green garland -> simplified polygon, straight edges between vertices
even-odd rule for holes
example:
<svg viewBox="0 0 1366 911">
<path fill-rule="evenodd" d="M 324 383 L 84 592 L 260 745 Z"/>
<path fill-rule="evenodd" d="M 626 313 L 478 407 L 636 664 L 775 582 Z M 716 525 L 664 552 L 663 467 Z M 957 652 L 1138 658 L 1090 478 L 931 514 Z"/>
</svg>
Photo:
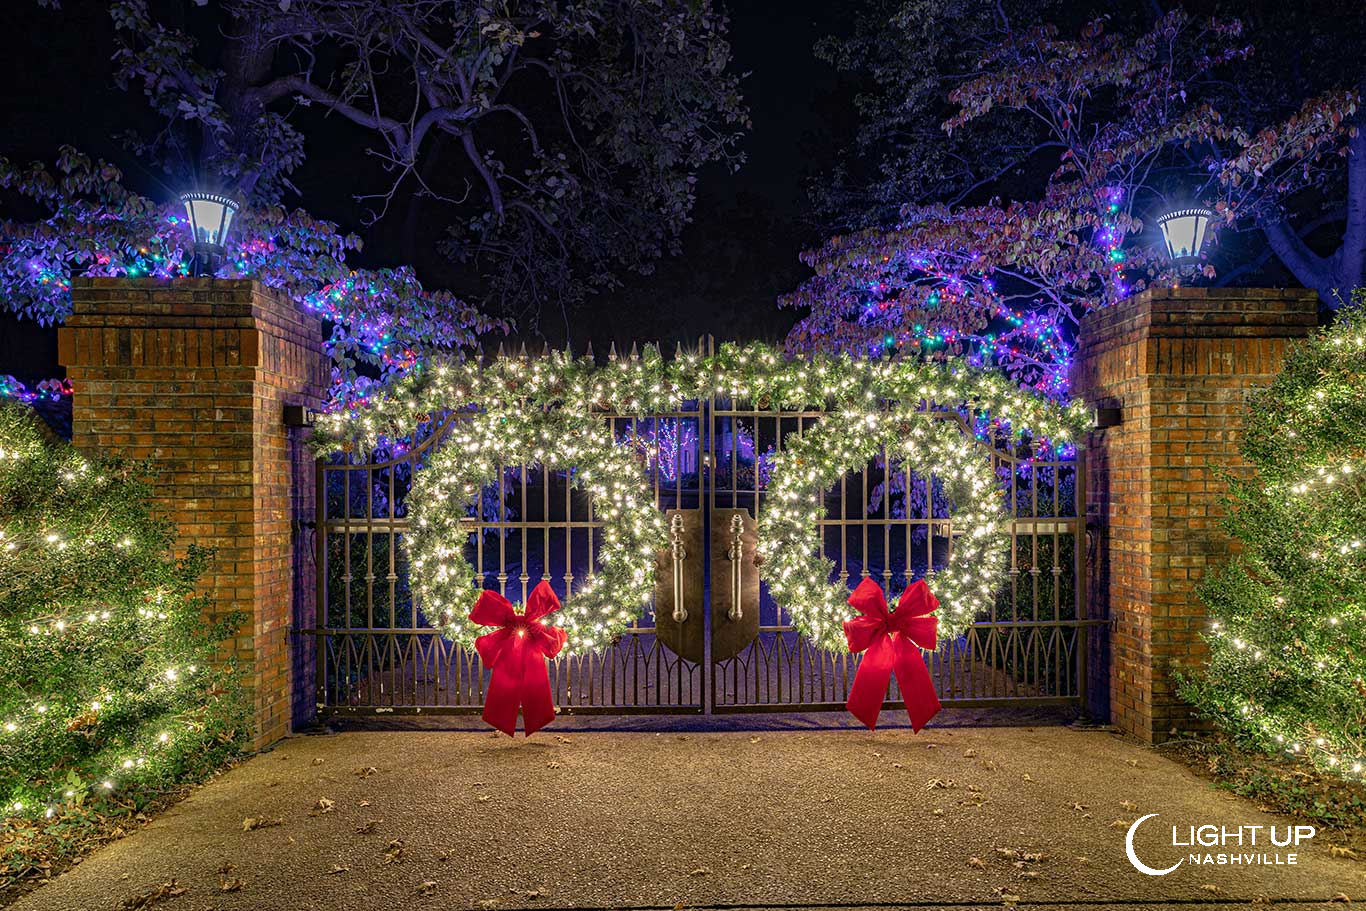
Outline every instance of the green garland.
<svg viewBox="0 0 1366 911">
<path fill-rule="evenodd" d="M 923 404 L 930 410 L 954 410 L 975 418 L 990 418 L 1015 441 L 1028 434 L 1035 440 L 1059 444 L 1075 441 L 1088 426 L 1086 410 L 1079 401 L 1064 405 L 1021 389 L 1000 373 L 956 363 L 928 363 L 912 360 L 857 360 L 844 355 L 821 355 L 808 359 L 791 359 L 773 346 L 724 344 L 716 355 L 682 354 L 667 362 L 653 346 L 638 356 L 614 359 L 604 366 L 557 351 L 538 357 L 499 357 L 488 363 L 448 360 L 420 367 L 373 398 L 364 408 L 321 415 L 314 431 L 314 446 L 325 455 L 348 449 L 370 450 L 382 439 L 409 438 L 434 413 L 475 408 L 490 411 L 545 407 L 639 415 L 676 409 L 680 402 L 717 397 L 748 399 L 762 409 L 872 408 L 885 401 Z"/>
<path fill-rule="evenodd" d="M 551 620 L 569 633 L 565 654 L 582 654 L 603 648 L 640 614 L 654 594 L 656 550 L 666 545 L 664 524 L 641 466 L 631 449 L 617 445 L 604 421 L 561 409 L 483 412 L 457 421 L 427 467 L 416 472 L 409 500 L 411 527 L 408 537 L 413 584 L 429 616 L 439 619 L 443 632 L 454 642 L 468 648 L 488 629 L 471 624 L 467 616 L 482 589 L 481 578 L 464 555 L 470 532 L 467 522 L 484 486 L 496 482 L 501 464 L 541 465 L 547 471 L 570 470 L 573 485 L 592 494 L 594 514 L 603 524 L 602 544 L 597 553 L 600 564 Z"/>
<path fill-rule="evenodd" d="M 478 409 L 474 416 L 456 422 L 455 438 L 439 449 L 430 470 L 418 471 L 410 497 L 414 583 L 430 615 L 438 615 L 452 639 L 468 646 L 479 633 L 463 619 L 478 594 L 476 576 L 463 555 L 469 532 L 463 521 L 483 485 L 494 481 L 499 464 L 534 463 L 556 470 L 576 468 L 575 483 L 588 484 L 609 504 L 602 516 L 612 545 L 602 552 L 602 571 L 572 598 L 563 615 L 573 654 L 600 648 L 636 616 L 652 594 L 654 549 L 664 546 L 663 525 L 637 465 L 612 440 L 601 414 L 643 415 L 676 409 L 680 402 L 717 397 L 748 400 L 766 411 L 829 409 L 840 418 L 812 429 L 779 460 L 769 492 L 778 509 L 766 517 L 763 546 L 770 588 L 804 632 L 823 647 L 839 647 L 839 624 L 848 613 L 844 595 L 828 584 L 829 565 L 811 554 L 811 533 L 820 515 L 819 493 L 885 445 L 894 446 L 917 472 L 948 478 L 963 534 L 956 536 L 952 563 L 933 577 L 948 630 L 961 631 L 989 602 L 1000 563 L 999 509 L 990 467 L 973 449 L 971 433 L 928 429 L 925 411 L 936 411 L 992 421 L 994 429 L 1016 442 L 1028 435 L 1040 448 L 1074 441 L 1088 425 L 1080 403 L 1063 405 L 1020 389 L 1001 374 L 964 365 L 827 356 L 793 360 L 771 345 L 723 346 L 716 355 L 682 354 L 667 362 L 654 347 L 604 365 L 556 351 L 540 357 L 500 357 L 487 364 L 450 360 L 418 368 L 360 409 L 323 415 L 314 431 L 314 446 L 323 454 L 372 448 L 382 440 L 409 437 L 434 414 Z M 796 471 L 797 457 L 810 458 L 818 470 Z"/>
<path fill-rule="evenodd" d="M 889 457 L 928 480 L 932 475 L 941 481 L 944 496 L 954 508 L 952 550 L 948 565 L 927 575 L 926 581 L 940 602 L 940 633 L 951 637 L 964 631 L 979 613 L 990 609 L 997 582 L 1006 562 L 1009 539 L 1000 489 L 988 458 L 978 451 L 971 436 L 952 420 L 936 419 L 905 406 L 885 411 L 845 410 L 811 428 L 777 455 L 770 480 L 768 504 L 759 524 L 760 571 L 776 601 L 789 613 L 795 626 L 820 648 L 844 651 L 843 622 L 852 616 L 845 584 L 829 582 L 835 564 L 819 555 L 819 521 L 825 513 L 822 495 L 847 472 L 861 467 L 886 447 Z"/>
</svg>

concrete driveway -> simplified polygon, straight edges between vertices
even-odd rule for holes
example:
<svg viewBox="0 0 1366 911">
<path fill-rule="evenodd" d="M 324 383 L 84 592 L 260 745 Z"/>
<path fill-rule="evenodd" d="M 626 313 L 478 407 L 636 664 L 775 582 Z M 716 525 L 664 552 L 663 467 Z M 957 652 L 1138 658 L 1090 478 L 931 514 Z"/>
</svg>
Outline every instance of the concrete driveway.
<svg viewBox="0 0 1366 911">
<path fill-rule="evenodd" d="M 1154 812 L 1134 839 L 1138 858 L 1154 867 L 1174 864 L 1185 852 L 1171 846 L 1171 827 L 1289 824 L 1216 790 L 1177 764 L 1109 734 L 1061 728 L 933 728 L 917 736 L 908 731 L 614 732 L 559 730 L 553 727 L 530 739 L 451 731 L 359 732 L 296 738 L 235 768 L 127 839 L 116 842 L 13 906 L 24 911 L 115 909 L 174 880 L 152 907 L 159 911 L 259 909 L 815 907 L 1147 907 L 1331 900 L 1337 893 L 1366 900 L 1366 864 L 1333 855 L 1323 834 L 1299 848 L 1296 866 L 1197 866 L 1188 861 L 1164 878 L 1141 875 L 1125 858 L 1128 823 Z"/>
</svg>

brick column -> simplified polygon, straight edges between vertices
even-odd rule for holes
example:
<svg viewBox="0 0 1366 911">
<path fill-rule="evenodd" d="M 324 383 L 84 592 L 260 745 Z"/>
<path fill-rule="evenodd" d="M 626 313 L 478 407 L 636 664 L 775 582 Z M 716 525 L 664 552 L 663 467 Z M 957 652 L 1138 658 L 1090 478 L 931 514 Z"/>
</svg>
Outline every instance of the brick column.
<svg viewBox="0 0 1366 911">
<path fill-rule="evenodd" d="M 285 404 L 317 405 L 326 389 L 327 374 L 318 319 L 301 312 L 290 300 L 248 280 L 188 279 L 170 280 L 97 278 L 73 280 L 73 314 L 59 333 L 59 355 L 74 386 L 73 443 L 85 451 L 115 452 L 154 463 L 157 502 L 178 529 L 178 547 L 194 543 L 213 548 L 216 554 L 202 584 L 216 614 L 240 610 L 248 616 L 237 639 L 224 645 L 237 656 L 254 702 L 256 747 L 266 746 L 291 730 L 292 672 L 288 636 L 292 618 L 311 626 L 313 591 L 310 562 L 295 560 L 302 524 L 312 518 L 313 462 L 301 448 L 300 433 L 283 425 Z"/>
<path fill-rule="evenodd" d="M 1120 408 L 1120 424 L 1092 432 L 1087 442 L 1087 516 L 1099 539 L 1089 562 L 1088 595 L 1093 614 L 1111 619 L 1109 666 L 1111 720 L 1120 728 L 1149 742 L 1162 742 L 1176 727 L 1191 728 L 1191 714 L 1175 694 L 1174 670 L 1197 666 L 1202 658 L 1205 609 L 1193 591 L 1202 575 L 1226 559 L 1231 545 L 1219 526 L 1224 488 L 1216 470 L 1245 471 L 1236 447 L 1250 391 L 1269 383 L 1281 369 L 1287 349 L 1317 324 L 1317 301 L 1313 291 L 1254 289 L 1153 288 L 1118 305 L 1088 315 L 1082 320 L 1072 376 L 1073 392 L 1094 407 Z"/>
</svg>

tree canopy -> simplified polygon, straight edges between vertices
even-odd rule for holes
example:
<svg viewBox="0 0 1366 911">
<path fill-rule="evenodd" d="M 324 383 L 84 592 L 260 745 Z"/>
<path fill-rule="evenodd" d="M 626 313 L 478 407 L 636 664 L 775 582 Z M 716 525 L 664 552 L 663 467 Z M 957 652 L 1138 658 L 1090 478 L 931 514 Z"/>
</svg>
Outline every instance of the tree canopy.
<svg viewBox="0 0 1366 911">
<path fill-rule="evenodd" d="M 835 63 L 864 77 L 866 90 L 857 101 L 866 127 L 818 200 L 840 233 L 803 256 L 818 274 L 782 303 L 812 308 L 788 339 L 793 348 L 899 349 L 938 356 L 955 353 L 1002 365 L 1029 387 L 1064 392 L 1069 344 L 1081 314 L 1124 298 L 1150 283 L 1180 280 L 1159 252 L 1152 218 L 1174 207 L 1195 202 L 1211 205 L 1225 240 L 1253 228 L 1296 278 L 1331 302 L 1362 281 L 1366 250 L 1366 145 L 1357 128 L 1360 75 L 1347 66 L 1326 67 L 1321 79 L 1294 78 L 1295 66 L 1260 65 L 1258 48 L 1249 27 L 1238 19 L 1177 9 L 1154 16 L 1146 9 L 1086 19 L 1062 4 L 981 3 L 970 0 L 871 0 L 850 36 L 825 41 L 818 50 Z M 1333 248 L 1314 253 L 1304 239 L 1335 220 L 1340 232 Z M 1202 269 L 1207 280 L 1219 280 L 1213 261 Z"/>
<path fill-rule="evenodd" d="M 210 182 L 254 205 L 276 206 L 289 194 L 291 174 L 303 164 L 322 116 L 354 127 L 348 135 L 378 167 L 379 181 L 355 190 L 375 220 L 401 205 L 441 222 L 440 245 L 471 277 L 464 295 L 494 311 L 521 318 L 533 332 L 544 304 L 566 313 L 586 295 L 615 285 L 623 273 L 646 270 L 674 247 L 694 202 L 695 173 L 709 161 L 738 166 L 737 143 L 748 120 L 732 73 L 725 18 L 708 3 L 685 0 L 595 0 L 567 5 L 539 0 L 500 3 L 421 0 L 221 0 L 216 9 L 187 13 L 185 3 L 163 10 L 148 0 L 114 0 L 109 4 L 118 35 L 115 77 L 121 86 L 144 93 L 166 128 L 132 140 L 137 149 L 169 174 Z"/>
</svg>

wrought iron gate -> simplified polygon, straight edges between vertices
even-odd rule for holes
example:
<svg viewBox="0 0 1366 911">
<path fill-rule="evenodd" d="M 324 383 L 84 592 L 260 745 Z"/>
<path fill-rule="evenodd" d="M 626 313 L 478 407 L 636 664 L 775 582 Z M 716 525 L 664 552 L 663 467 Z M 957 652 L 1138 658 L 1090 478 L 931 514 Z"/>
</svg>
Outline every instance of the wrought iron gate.
<svg viewBox="0 0 1366 911">
<path fill-rule="evenodd" d="M 644 449 L 658 506 L 668 516 L 672 541 L 658 556 L 656 601 L 609 651 L 551 662 L 551 681 L 562 713 L 708 713 L 842 709 L 857 666 L 857 657 L 816 650 L 799 635 L 759 582 L 754 558 L 756 522 L 764 510 L 768 469 L 787 438 L 824 418 L 822 412 L 781 410 L 752 402 L 715 399 L 681 404 L 678 410 L 640 415 L 605 414 L 619 440 Z M 311 682 L 320 714 L 478 713 L 488 678 L 474 652 L 453 646 L 431 627 L 408 586 L 405 496 L 413 474 L 458 418 L 453 416 L 404 448 L 319 463 L 317 474 L 317 627 L 298 631 L 312 640 L 317 675 Z M 945 705 L 1087 704 L 1087 639 L 1096 623 L 1086 614 L 1083 456 L 1038 458 L 996 439 L 977 440 L 997 471 L 1011 513 L 1011 559 L 991 617 L 980 618 L 963 637 L 946 641 L 930 656 L 932 677 Z M 485 585 L 521 602 L 538 582 L 547 578 L 562 597 L 585 580 L 601 532 L 585 494 L 572 490 L 566 475 L 526 465 L 506 465 L 469 521 L 472 561 Z M 895 591 L 946 560 L 953 523 L 933 483 L 879 457 L 828 492 L 821 547 L 847 583 L 869 575 Z"/>
</svg>

